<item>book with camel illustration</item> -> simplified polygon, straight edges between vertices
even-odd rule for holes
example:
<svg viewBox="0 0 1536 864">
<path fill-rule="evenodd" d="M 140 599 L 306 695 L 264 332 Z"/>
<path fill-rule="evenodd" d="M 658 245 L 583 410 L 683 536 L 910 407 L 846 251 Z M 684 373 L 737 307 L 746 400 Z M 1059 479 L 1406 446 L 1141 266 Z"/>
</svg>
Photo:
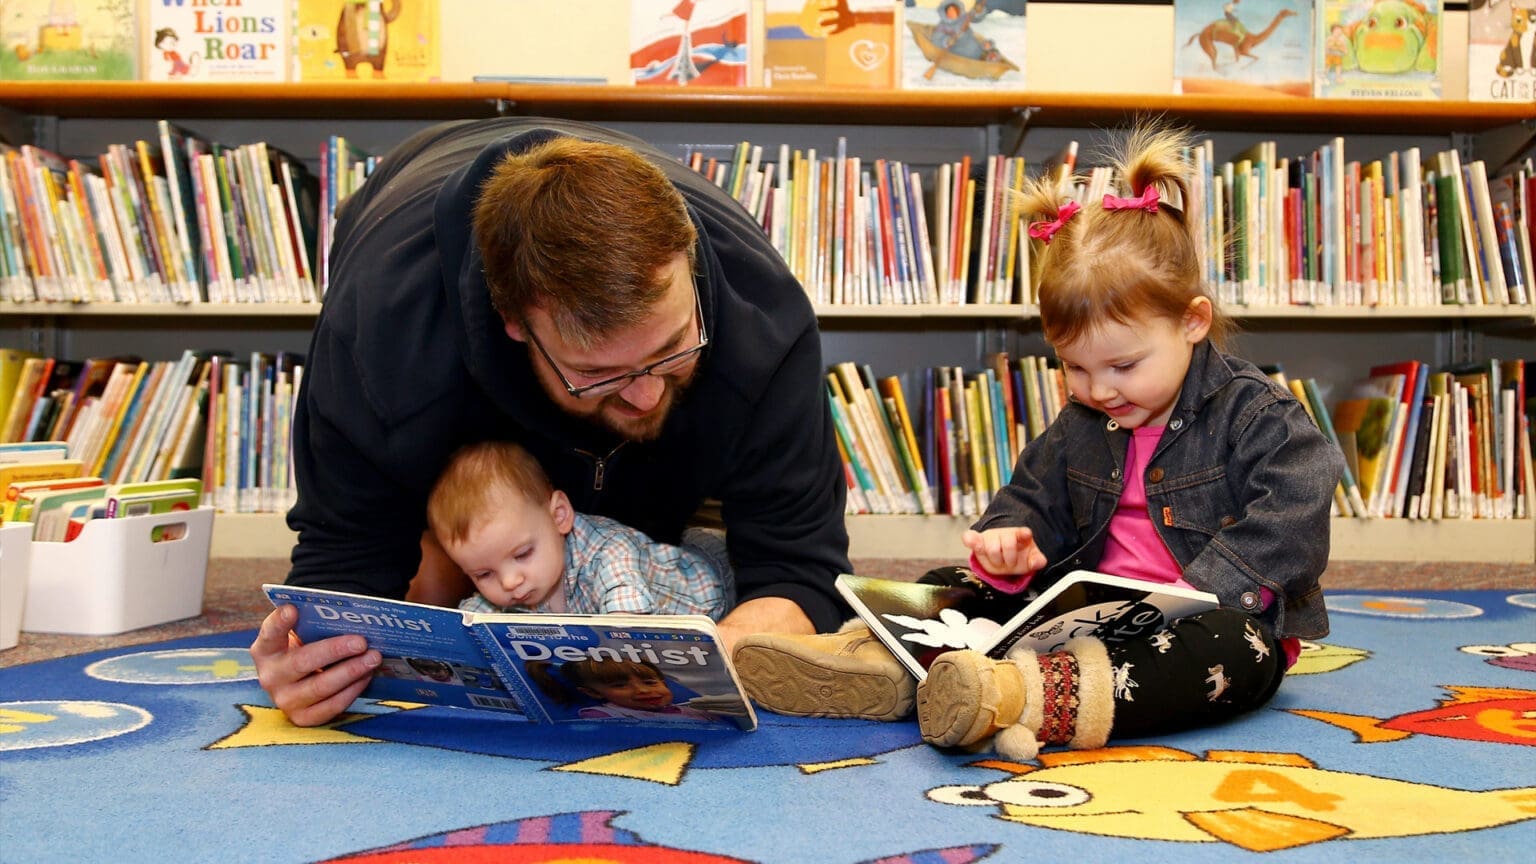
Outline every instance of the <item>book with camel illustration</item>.
<svg viewBox="0 0 1536 864">
<path fill-rule="evenodd" d="M 763 86 L 784 89 L 819 88 L 824 86 L 887 89 L 896 86 L 897 57 L 896 0 L 764 0 Z"/>
<path fill-rule="evenodd" d="M 1443 0 L 1319 0 L 1314 17 L 1314 96 L 1324 98 L 1399 99 L 1439 99 L 1442 95 L 1442 44 Z"/>
<path fill-rule="evenodd" d="M 1026 0 L 907 0 L 902 33 L 902 86 L 907 89 L 1023 90 L 1025 86 Z"/>
<path fill-rule="evenodd" d="M 1279 94 L 1308 98 L 1312 92 L 1312 3 L 1307 0 L 1174 0 L 1174 92 L 1269 97 Z"/>
<path fill-rule="evenodd" d="M 1151 635 L 1179 618 L 1218 607 L 1217 596 L 1191 588 L 1078 569 L 1065 575 L 1042 590 L 1006 594 L 976 582 L 942 585 L 840 574 L 835 586 L 873 633 L 918 680 L 926 678 L 926 669 L 942 652 L 969 648 L 1001 660 L 1017 645 L 1044 654 L 1061 648 L 1073 638 L 1094 637 L 1111 643 Z"/>
<path fill-rule="evenodd" d="M 1468 0 L 1467 76 L 1469 101 L 1493 101 L 1530 103 L 1536 100 L 1536 0 Z"/>
<path fill-rule="evenodd" d="M 362 698 L 490 712 L 509 720 L 542 723 L 622 723 L 631 725 L 751 731 L 757 720 L 711 619 L 696 615 L 478 613 L 312 588 L 267 583 L 262 587 L 273 606 L 292 605 L 299 611 L 295 632 L 304 643 L 345 634 L 362 635 L 383 658 Z"/>
</svg>

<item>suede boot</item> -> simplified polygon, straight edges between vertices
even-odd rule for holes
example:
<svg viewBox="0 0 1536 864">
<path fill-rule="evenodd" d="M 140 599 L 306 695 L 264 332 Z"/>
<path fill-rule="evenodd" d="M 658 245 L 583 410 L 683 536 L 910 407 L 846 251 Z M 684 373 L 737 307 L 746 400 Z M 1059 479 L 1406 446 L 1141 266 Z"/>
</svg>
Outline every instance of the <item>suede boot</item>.
<svg viewBox="0 0 1536 864">
<path fill-rule="evenodd" d="M 1105 746 L 1113 723 L 1113 677 L 1106 650 L 1100 640 L 1088 638 L 1069 641 L 1064 650 L 1041 656 L 1028 651 L 1013 652 L 1007 660 L 995 660 L 972 650 L 942 653 L 929 667 L 927 678 L 918 685 L 916 701 L 920 730 L 925 741 L 938 746 L 979 750 L 991 745 L 1000 755 L 1017 760 L 1033 759 L 1044 744 L 1063 744 L 1073 749 L 1090 749 Z"/>
<path fill-rule="evenodd" d="M 734 664 L 751 699 L 762 708 L 781 714 L 812 717 L 855 718 L 882 721 L 897 721 L 912 713 L 917 682 L 862 623 L 850 622 L 839 633 L 810 635 L 760 633 L 739 640 L 733 655 Z"/>
</svg>

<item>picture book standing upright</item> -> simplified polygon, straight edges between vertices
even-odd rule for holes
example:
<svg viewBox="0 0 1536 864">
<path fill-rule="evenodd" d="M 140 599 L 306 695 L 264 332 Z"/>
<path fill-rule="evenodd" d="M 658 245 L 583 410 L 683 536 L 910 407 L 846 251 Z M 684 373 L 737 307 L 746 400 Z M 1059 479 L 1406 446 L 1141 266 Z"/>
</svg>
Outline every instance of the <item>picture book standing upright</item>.
<svg viewBox="0 0 1536 864">
<path fill-rule="evenodd" d="M 439 0 L 294 0 L 296 36 L 293 81 L 373 80 L 378 81 L 431 81 L 440 77 Z"/>
<path fill-rule="evenodd" d="M 1237 96 L 1251 95 L 1265 97 L 1281 94 L 1302 97 L 1312 95 L 1312 3 L 1307 0 L 1176 0 L 1174 7 L 1174 93 L 1212 93 Z"/>
<path fill-rule="evenodd" d="M 855 87 L 890 88 L 896 85 L 897 49 L 895 22 L 895 0 L 765 0 L 765 36 L 763 46 L 763 86 L 775 88 Z"/>
<path fill-rule="evenodd" d="M 294 0 L 244 0 L 216 5 L 194 0 L 141 0 L 144 18 L 140 31 L 145 81 L 281 82 L 288 79 L 292 33 L 289 22 Z"/>
<path fill-rule="evenodd" d="M 742 86 L 747 84 L 750 0 L 631 0 L 630 66 L 634 84 L 648 86 Z"/>
<path fill-rule="evenodd" d="M 6 0 L 0 9 L 0 33 L 4 50 L 0 52 L 0 80 L 22 81 L 43 80 L 135 80 L 138 76 L 138 36 L 135 0 Z"/>
<path fill-rule="evenodd" d="M 909 0 L 905 13 L 902 56 L 902 85 L 908 89 L 985 89 L 1021 90 L 1025 87 L 1026 0 Z"/>
<path fill-rule="evenodd" d="M 1497 101 L 1529 103 L 1536 99 L 1536 0 L 1471 0 L 1468 4 L 1468 38 L 1467 53 L 1468 101 Z"/>
<path fill-rule="evenodd" d="M 1441 41 L 1444 0 L 1322 0 L 1317 4 L 1314 23 L 1314 96 L 1330 98 L 1399 99 L 1438 99 L 1442 96 Z"/>
</svg>

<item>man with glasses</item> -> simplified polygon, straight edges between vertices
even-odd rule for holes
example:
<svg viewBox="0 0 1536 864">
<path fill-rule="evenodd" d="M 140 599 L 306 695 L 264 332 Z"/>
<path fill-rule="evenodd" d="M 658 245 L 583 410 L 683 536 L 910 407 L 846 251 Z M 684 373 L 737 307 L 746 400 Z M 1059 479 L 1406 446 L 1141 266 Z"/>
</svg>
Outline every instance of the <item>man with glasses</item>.
<svg viewBox="0 0 1536 864">
<path fill-rule="evenodd" d="M 578 512 L 607 516 L 673 545 L 707 501 L 719 501 L 739 603 L 719 624 L 728 647 L 750 632 L 830 632 L 847 616 L 832 581 L 849 568 L 843 514 L 845 487 L 824 391 L 819 335 L 810 302 L 758 225 L 723 191 L 670 155 L 629 136 L 586 124 L 528 118 L 448 123 L 422 131 L 395 148 L 337 214 L 329 287 L 313 338 L 293 428 L 294 465 L 299 496 L 288 523 L 299 532 L 288 583 L 449 604 L 463 596 L 468 583 L 424 531 L 426 495 L 452 451 L 479 440 L 514 440 L 532 453 Z M 302 646 L 291 638 L 292 609 L 270 614 L 251 648 L 263 688 L 295 724 L 314 725 L 333 719 L 362 691 L 380 659 L 358 636 L 337 637 Z"/>
</svg>

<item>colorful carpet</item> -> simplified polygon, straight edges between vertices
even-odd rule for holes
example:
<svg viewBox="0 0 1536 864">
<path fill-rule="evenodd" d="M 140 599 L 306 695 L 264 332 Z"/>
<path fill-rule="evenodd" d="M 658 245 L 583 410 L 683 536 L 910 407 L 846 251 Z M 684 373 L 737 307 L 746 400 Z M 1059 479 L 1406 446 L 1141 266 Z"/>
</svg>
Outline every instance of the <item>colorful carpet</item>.
<svg viewBox="0 0 1536 864">
<path fill-rule="evenodd" d="M 1048 753 L 1028 765 L 935 750 L 919 742 L 914 723 L 797 720 L 764 713 L 759 731 L 686 737 L 677 730 L 541 728 L 449 710 L 366 703 L 325 729 L 288 726 L 255 683 L 248 655 L 249 630 L 0 668 L 0 861 L 227 862 L 762 862 L 848 864 L 1137 861 L 1523 861 L 1536 841 L 1536 592 L 1335 593 L 1328 598 L 1334 633 L 1309 649 L 1270 707 L 1226 726 L 1088 752 Z"/>
</svg>

